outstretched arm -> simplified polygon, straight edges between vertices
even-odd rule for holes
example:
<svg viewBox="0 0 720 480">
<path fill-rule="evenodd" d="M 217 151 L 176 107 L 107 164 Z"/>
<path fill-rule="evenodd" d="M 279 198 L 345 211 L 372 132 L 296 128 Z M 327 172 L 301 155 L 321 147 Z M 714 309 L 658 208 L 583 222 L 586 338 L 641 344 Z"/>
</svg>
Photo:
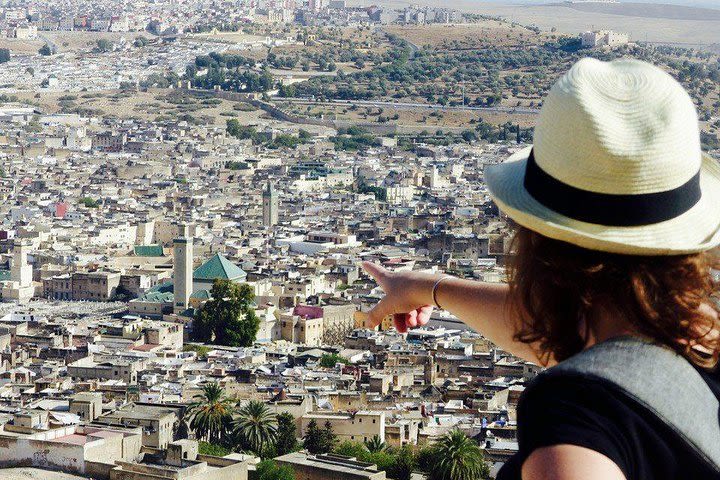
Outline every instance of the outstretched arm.
<svg viewBox="0 0 720 480">
<path fill-rule="evenodd" d="M 436 293 L 438 304 L 507 352 L 531 362 L 543 364 L 533 346 L 514 340 L 515 326 L 518 319 L 513 309 L 507 307 L 507 298 L 509 287 L 505 284 L 485 283 L 450 277 L 439 283 Z M 393 315 L 396 328 L 401 332 L 426 324 L 429 320 L 433 309 L 432 291 L 436 283 L 444 275 L 402 271 L 393 272 L 371 262 L 364 262 L 363 267 L 377 282 L 387 295 L 369 312 L 370 327 L 374 327 L 380 324 L 385 317 Z"/>
</svg>

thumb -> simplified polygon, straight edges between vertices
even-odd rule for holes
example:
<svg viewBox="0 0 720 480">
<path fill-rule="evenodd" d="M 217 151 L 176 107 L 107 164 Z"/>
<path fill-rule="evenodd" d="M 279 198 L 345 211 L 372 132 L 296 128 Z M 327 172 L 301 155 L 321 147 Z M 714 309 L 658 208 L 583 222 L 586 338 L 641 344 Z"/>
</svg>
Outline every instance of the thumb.
<svg viewBox="0 0 720 480">
<path fill-rule="evenodd" d="M 375 279 L 376 282 L 382 286 L 384 281 L 387 276 L 388 272 L 385 268 L 380 265 L 367 261 L 362 263 L 363 269 L 371 276 Z"/>
<path fill-rule="evenodd" d="M 384 297 L 380 302 L 373 307 L 368 313 L 367 326 L 370 328 L 374 328 L 381 324 L 384 318 L 392 314 L 391 308 L 390 308 L 389 304 Z"/>
</svg>

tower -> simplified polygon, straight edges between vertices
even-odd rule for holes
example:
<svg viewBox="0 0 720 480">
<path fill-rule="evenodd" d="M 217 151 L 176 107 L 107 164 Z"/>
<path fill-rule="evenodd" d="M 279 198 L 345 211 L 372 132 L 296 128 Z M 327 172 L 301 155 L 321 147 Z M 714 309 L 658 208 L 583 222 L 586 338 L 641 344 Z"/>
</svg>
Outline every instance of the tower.
<svg viewBox="0 0 720 480">
<path fill-rule="evenodd" d="M 16 282 L 19 287 L 29 287 L 32 283 L 32 266 L 29 265 L 27 261 L 29 244 L 25 241 L 21 240 L 17 240 L 14 242 L 13 255 L 13 260 L 11 270 L 11 281 Z"/>
<path fill-rule="evenodd" d="M 271 227 L 277 224 L 279 215 L 278 210 L 278 200 L 277 193 L 272 184 L 268 181 L 262 195 L 263 213 L 263 226 L 267 227 Z"/>
<path fill-rule="evenodd" d="M 22 303 L 29 301 L 35 294 L 35 290 L 32 277 L 33 271 L 32 266 L 28 264 L 28 251 L 31 244 L 26 240 L 16 239 L 13 246 L 13 259 L 11 269 L 10 282 L 3 282 L 1 293 L 4 300 L 16 300 Z"/>
<path fill-rule="evenodd" d="M 187 224 L 181 227 L 181 236 L 173 240 L 173 271 L 174 313 L 179 314 L 186 310 L 189 306 L 189 301 L 193 286 L 193 240 L 189 237 Z"/>
</svg>

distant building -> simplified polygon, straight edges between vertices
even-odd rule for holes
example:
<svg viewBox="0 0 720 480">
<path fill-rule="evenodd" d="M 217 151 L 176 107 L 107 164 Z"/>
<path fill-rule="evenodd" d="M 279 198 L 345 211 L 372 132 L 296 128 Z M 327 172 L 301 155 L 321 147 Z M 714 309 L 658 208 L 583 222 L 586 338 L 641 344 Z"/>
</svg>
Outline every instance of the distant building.
<svg viewBox="0 0 720 480">
<path fill-rule="evenodd" d="M 112 17 L 109 28 L 110 32 L 128 32 L 130 29 L 129 24 L 129 20 L 127 16 Z"/>
<path fill-rule="evenodd" d="M 278 206 L 278 198 L 277 193 L 272 184 L 268 182 L 263 192 L 262 197 L 263 219 L 263 226 L 268 227 L 275 226 L 278 222 L 279 217 Z"/>
<path fill-rule="evenodd" d="M 1 290 L 3 300 L 16 300 L 24 303 L 34 296 L 35 290 L 32 280 L 33 271 L 32 266 L 28 264 L 28 252 L 30 245 L 26 240 L 15 240 L 13 248 L 13 259 L 11 269 L 10 282 L 5 282 Z"/>
<path fill-rule="evenodd" d="M 607 46 L 612 48 L 628 44 L 629 38 L 627 34 L 620 33 L 609 30 L 600 30 L 596 31 L 588 31 L 581 34 L 581 39 L 582 47 L 587 48 L 591 48 Z"/>
<path fill-rule="evenodd" d="M 174 240 L 174 284 L 174 312 L 180 314 L 189 308 L 193 285 L 193 240 L 185 236 Z"/>
<path fill-rule="evenodd" d="M 13 28 L 10 33 L 12 38 L 20 39 L 25 40 L 35 40 L 38 36 L 38 31 L 37 26 L 33 25 L 25 25 L 19 26 Z"/>
<path fill-rule="evenodd" d="M 109 480 L 140 480 L 149 478 L 164 479 L 174 478 L 183 479 L 224 480 L 228 479 L 239 480 L 248 480 L 248 470 L 260 460 L 255 457 L 235 453 L 221 458 L 199 453 L 197 442 L 193 440 L 178 440 L 168 444 L 167 449 L 163 455 L 154 455 L 150 453 L 144 453 L 139 458 L 132 461 L 117 461 L 117 466 L 110 471 Z"/>
<path fill-rule="evenodd" d="M 301 417 L 301 430 L 300 432 L 303 436 L 309 424 L 313 419 L 317 425 L 322 426 L 329 422 L 331 424 L 333 432 L 337 435 L 339 441 L 354 441 L 361 442 L 369 440 L 376 436 L 385 442 L 385 421 L 386 413 L 383 411 L 359 411 L 354 413 L 336 412 L 313 412 L 306 414 Z"/>
</svg>

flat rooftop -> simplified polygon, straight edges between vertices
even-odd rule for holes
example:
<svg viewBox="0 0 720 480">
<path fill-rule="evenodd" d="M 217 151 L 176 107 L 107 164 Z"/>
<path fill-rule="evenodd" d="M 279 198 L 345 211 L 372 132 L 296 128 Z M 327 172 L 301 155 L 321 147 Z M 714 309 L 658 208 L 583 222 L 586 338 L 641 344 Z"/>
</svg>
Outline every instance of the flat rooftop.
<svg viewBox="0 0 720 480">
<path fill-rule="evenodd" d="M 380 473 L 374 465 L 358 461 L 353 458 L 345 457 L 334 455 L 310 455 L 300 452 L 295 452 L 277 458 L 274 460 L 292 465 L 297 465 L 350 474 L 357 476 L 365 476 L 370 477 Z"/>
</svg>

